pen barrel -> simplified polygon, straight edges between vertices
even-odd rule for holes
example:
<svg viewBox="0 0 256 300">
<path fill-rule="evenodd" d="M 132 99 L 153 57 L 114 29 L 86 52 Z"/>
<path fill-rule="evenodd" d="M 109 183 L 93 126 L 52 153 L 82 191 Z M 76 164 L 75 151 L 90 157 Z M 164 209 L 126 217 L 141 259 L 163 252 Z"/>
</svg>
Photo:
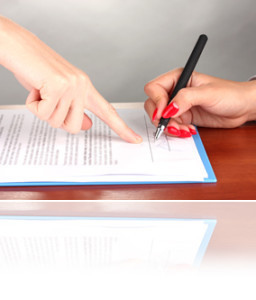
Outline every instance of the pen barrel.
<svg viewBox="0 0 256 300">
<path fill-rule="evenodd" d="M 179 91 L 180 89 L 185 88 L 192 74 L 203 50 L 208 39 L 206 35 L 202 34 L 203 35 L 200 35 L 188 60 L 175 87 L 173 92 L 170 97 L 168 103 L 169 104 Z M 171 118 L 164 118 L 162 116 L 158 125 L 158 128 L 162 128 L 163 125 L 165 129 L 166 128 Z"/>
<path fill-rule="evenodd" d="M 161 117 L 160 122 L 159 121 L 160 126 L 164 125 L 165 129 L 166 128 L 171 118 L 165 118 Z"/>
<path fill-rule="evenodd" d="M 168 104 L 169 104 L 179 91 L 180 89 L 185 88 L 192 74 L 203 50 L 208 39 L 206 35 L 202 34 L 203 35 L 200 35 L 196 44 L 187 62 L 179 79 L 175 87 L 173 92 L 170 97 Z"/>
</svg>

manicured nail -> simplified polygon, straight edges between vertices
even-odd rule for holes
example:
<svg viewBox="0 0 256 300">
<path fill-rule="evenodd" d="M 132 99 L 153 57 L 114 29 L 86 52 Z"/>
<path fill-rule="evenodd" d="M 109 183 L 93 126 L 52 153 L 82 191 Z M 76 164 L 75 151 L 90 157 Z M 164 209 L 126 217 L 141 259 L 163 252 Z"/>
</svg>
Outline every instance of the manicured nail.
<svg viewBox="0 0 256 300">
<path fill-rule="evenodd" d="M 180 130 L 179 130 L 176 128 L 172 126 L 168 127 L 167 128 L 168 133 L 169 133 L 176 136 L 180 136 Z"/>
<path fill-rule="evenodd" d="M 158 109 L 156 108 L 154 112 L 152 117 L 152 121 L 154 121 L 156 117 Z"/>
<path fill-rule="evenodd" d="M 191 137 L 191 133 L 188 131 L 184 130 L 180 130 L 180 137 Z"/>
<path fill-rule="evenodd" d="M 197 131 L 191 128 L 189 128 L 189 130 L 192 135 L 196 135 L 197 133 Z"/>
<path fill-rule="evenodd" d="M 173 116 L 178 112 L 179 108 L 175 102 L 173 102 L 165 108 L 162 115 L 163 118 L 169 118 Z"/>
</svg>

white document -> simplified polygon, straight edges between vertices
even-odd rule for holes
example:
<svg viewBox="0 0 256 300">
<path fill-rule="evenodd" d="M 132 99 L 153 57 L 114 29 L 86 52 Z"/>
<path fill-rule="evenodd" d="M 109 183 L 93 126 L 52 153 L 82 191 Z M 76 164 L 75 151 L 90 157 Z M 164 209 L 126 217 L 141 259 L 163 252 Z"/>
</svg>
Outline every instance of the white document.
<svg viewBox="0 0 256 300">
<path fill-rule="evenodd" d="M 0 268 L 11 266 L 37 266 L 88 267 L 109 266 L 114 264 L 135 263 L 156 267 L 166 268 L 176 265 L 195 265 L 198 256 L 201 260 L 207 245 L 202 250 L 201 245 L 207 233 L 209 224 L 207 220 L 165 219 L 141 219 L 81 218 L 67 218 L 30 217 L 4 218 L 0 220 Z M 212 235 L 212 229 L 207 234 Z"/>
<path fill-rule="evenodd" d="M 202 162 L 193 138 L 183 139 L 168 137 L 163 134 L 158 141 L 154 143 L 154 135 L 155 129 L 143 109 L 121 109 L 117 110 L 119 114 L 129 126 L 143 138 L 143 144 L 131 144 L 123 141 L 105 124 L 91 113 L 87 112 L 93 122 L 93 127 L 87 131 L 82 131 L 75 135 L 70 134 L 61 129 L 52 129 L 47 122 L 41 121 L 24 108 L 19 110 L 0 110 L 0 182 L 83 182 L 87 183 L 94 182 L 135 182 L 202 181 L 208 175 Z"/>
</svg>

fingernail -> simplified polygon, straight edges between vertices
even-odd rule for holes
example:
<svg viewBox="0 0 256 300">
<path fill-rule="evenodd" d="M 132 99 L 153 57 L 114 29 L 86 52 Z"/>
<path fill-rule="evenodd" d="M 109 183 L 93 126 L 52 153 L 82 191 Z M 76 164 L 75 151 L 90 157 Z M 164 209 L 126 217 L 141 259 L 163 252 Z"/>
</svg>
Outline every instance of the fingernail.
<svg viewBox="0 0 256 300">
<path fill-rule="evenodd" d="M 179 130 L 176 128 L 172 126 L 168 127 L 167 128 L 168 133 L 169 133 L 176 136 L 180 136 L 180 130 Z"/>
<path fill-rule="evenodd" d="M 165 108 L 162 115 L 163 118 L 169 118 L 173 116 L 178 112 L 179 108 L 175 102 L 173 102 Z"/>
<path fill-rule="evenodd" d="M 191 128 L 189 128 L 189 130 L 192 135 L 196 135 L 197 133 L 197 131 Z"/>
<path fill-rule="evenodd" d="M 191 133 L 188 131 L 184 130 L 180 130 L 180 137 L 191 137 Z"/>
<path fill-rule="evenodd" d="M 135 136 L 136 140 L 136 143 L 141 143 L 143 140 L 141 136 L 140 138 L 140 136 L 136 134 Z"/>
<path fill-rule="evenodd" d="M 154 121 L 156 117 L 158 109 L 156 108 L 154 112 L 152 117 L 152 121 Z"/>
</svg>

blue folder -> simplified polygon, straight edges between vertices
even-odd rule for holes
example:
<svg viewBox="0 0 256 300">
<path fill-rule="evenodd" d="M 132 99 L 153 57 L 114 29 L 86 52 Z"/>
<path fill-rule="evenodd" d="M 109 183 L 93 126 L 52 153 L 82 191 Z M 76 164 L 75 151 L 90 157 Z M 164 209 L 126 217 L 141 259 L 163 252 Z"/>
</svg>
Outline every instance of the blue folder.
<svg viewBox="0 0 256 300">
<path fill-rule="evenodd" d="M 128 182 L 124 181 L 117 181 L 106 182 L 102 181 L 84 182 L 77 182 L 52 181 L 18 182 L 0 182 L 0 186 L 55 186 L 78 185 L 123 185 L 130 184 L 128 185 L 135 184 L 154 184 L 187 183 L 213 183 L 217 181 L 213 170 L 209 160 L 198 131 L 197 130 L 197 134 L 192 136 L 193 138 L 199 154 L 203 163 L 208 176 L 202 181 L 137 181 L 137 180 L 133 182 L 129 181 Z"/>
<path fill-rule="evenodd" d="M 194 267 L 199 267 L 205 254 L 207 248 L 213 233 L 215 227 L 217 222 L 215 219 L 188 219 L 166 218 L 144 218 L 122 217 L 124 218 L 116 217 L 75 217 L 67 216 L 69 217 L 57 216 L 0 216 L 0 219 L 11 220 L 53 220 L 57 221 L 60 220 L 118 220 L 139 221 L 155 221 L 153 222 L 162 221 L 171 221 L 169 222 L 176 221 L 194 221 L 192 222 L 202 221 L 207 225 L 207 229 L 202 240 L 195 257 L 193 264 Z"/>
</svg>

